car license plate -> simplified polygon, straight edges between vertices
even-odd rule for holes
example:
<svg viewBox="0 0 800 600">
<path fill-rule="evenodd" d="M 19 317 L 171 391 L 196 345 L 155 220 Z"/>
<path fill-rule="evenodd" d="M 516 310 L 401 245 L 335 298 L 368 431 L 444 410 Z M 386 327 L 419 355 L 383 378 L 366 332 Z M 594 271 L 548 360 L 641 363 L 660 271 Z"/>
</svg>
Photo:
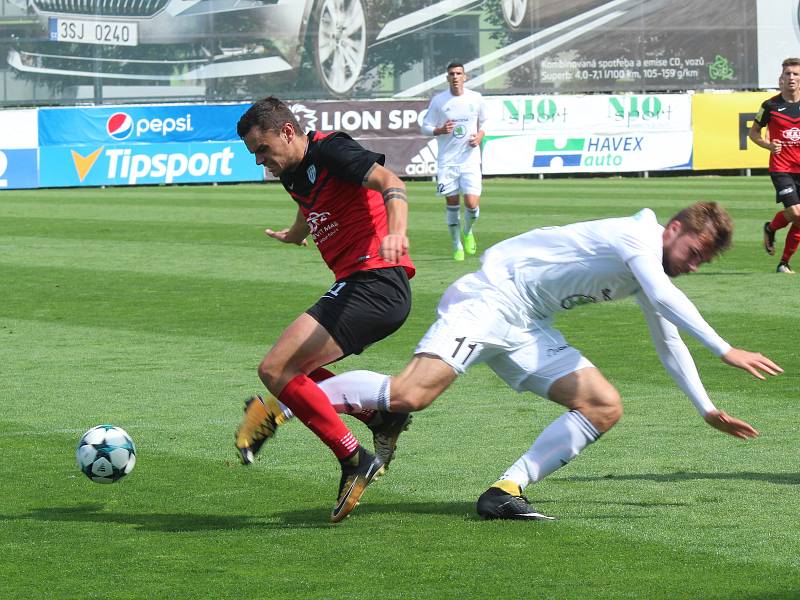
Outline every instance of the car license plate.
<svg viewBox="0 0 800 600">
<path fill-rule="evenodd" d="M 138 24 L 134 22 L 117 22 L 113 21 L 69 19 L 61 18 L 49 18 L 49 39 L 53 41 L 120 46 L 138 46 Z"/>
</svg>

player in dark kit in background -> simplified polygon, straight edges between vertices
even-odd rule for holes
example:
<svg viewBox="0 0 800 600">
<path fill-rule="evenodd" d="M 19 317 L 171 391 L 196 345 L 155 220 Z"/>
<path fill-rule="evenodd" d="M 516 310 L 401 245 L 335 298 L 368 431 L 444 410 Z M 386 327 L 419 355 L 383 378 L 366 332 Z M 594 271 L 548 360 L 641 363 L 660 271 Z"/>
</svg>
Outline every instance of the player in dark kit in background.
<svg viewBox="0 0 800 600">
<path fill-rule="evenodd" d="M 270 96 L 254 103 L 239 120 L 236 130 L 256 160 L 278 178 L 298 206 L 296 219 L 290 227 L 281 231 L 265 230 L 266 235 L 284 243 L 303 245 L 309 233 L 337 280 L 321 299 L 289 325 L 258 366 L 258 375 L 274 398 L 255 397 L 248 401 L 243 419 L 235 436 L 242 463 L 250 464 L 263 443 L 274 435 L 276 428 L 294 414 L 329 447 L 340 461 L 342 471 L 338 500 L 331 513 L 333 523 L 342 520 L 358 502 L 366 486 L 381 473 L 393 455 L 398 435 L 406 428 L 411 416 L 371 411 L 356 415 L 372 430 L 377 457 L 362 447 L 340 418 L 316 383 L 334 374 L 322 367 L 351 354 L 359 354 L 365 347 L 394 333 L 405 321 L 411 309 L 410 279 L 416 271 L 408 255 L 406 185 L 384 166 L 384 155 L 368 151 L 343 132 L 304 132 L 289 108 L 278 99 Z"/>
<path fill-rule="evenodd" d="M 800 245 L 800 195 L 797 190 L 800 185 L 800 58 L 788 58 L 782 62 L 782 70 L 779 80 L 779 94 L 767 100 L 762 104 L 749 133 L 750 139 L 759 146 L 770 151 L 769 170 L 776 193 L 776 202 L 784 204 L 784 210 L 777 212 L 772 221 L 764 224 L 764 247 L 768 254 L 774 255 L 775 232 L 791 223 L 786 239 L 784 251 L 776 270 L 780 273 L 794 274 L 788 262 Z M 761 134 L 763 127 L 767 127 L 769 140 L 765 140 Z"/>
</svg>

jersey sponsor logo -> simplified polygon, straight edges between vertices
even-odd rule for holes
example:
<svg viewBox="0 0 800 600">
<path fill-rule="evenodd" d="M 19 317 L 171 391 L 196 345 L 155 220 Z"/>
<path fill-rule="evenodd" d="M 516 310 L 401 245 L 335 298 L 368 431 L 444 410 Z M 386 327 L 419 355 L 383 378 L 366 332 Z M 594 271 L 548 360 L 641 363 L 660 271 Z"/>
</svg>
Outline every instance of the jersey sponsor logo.
<svg viewBox="0 0 800 600">
<path fill-rule="evenodd" d="M 315 182 L 316 178 L 316 168 L 313 164 L 308 167 L 307 171 L 307 175 L 309 182 L 313 184 Z"/>
<path fill-rule="evenodd" d="M 437 171 L 438 143 L 436 139 L 432 139 L 427 142 L 425 146 L 421 149 L 411 158 L 410 163 L 405 166 L 405 173 L 410 176 L 417 175 L 435 175 Z"/>
<path fill-rule="evenodd" d="M 467 134 L 467 128 L 463 125 L 459 124 L 454 127 L 452 134 L 455 138 L 459 139 L 464 138 Z"/>
<path fill-rule="evenodd" d="M 800 142 L 800 128 L 793 127 L 783 131 L 783 138 L 790 141 L 790 142 L 795 144 Z"/>
<path fill-rule="evenodd" d="M 591 304 L 604 301 L 609 301 L 613 300 L 610 288 L 605 288 L 601 291 L 602 295 L 602 299 L 599 299 L 594 296 L 586 294 L 573 294 L 561 300 L 561 307 L 567 310 L 586 304 Z"/>
<path fill-rule="evenodd" d="M 562 299 L 561 304 L 562 309 L 568 310 L 580 306 L 588 304 L 596 303 L 599 301 L 594 296 L 581 294 L 575 294 Z"/>
<path fill-rule="evenodd" d="M 781 107 L 777 109 L 778 112 L 782 112 L 786 110 L 787 107 Z"/>
<path fill-rule="evenodd" d="M 318 213 L 316 212 L 310 212 L 306 219 L 310 229 L 312 236 L 316 235 L 320 228 L 321 224 L 326 223 L 329 219 L 331 217 L 331 213 L 327 211 Z"/>
</svg>

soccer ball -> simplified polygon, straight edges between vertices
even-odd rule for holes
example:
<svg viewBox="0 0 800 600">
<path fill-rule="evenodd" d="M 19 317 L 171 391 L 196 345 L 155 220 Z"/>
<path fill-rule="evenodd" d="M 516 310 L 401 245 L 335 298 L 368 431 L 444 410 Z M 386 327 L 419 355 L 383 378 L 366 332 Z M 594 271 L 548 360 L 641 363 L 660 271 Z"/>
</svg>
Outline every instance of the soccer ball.
<svg viewBox="0 0 800 600">
<path fill-rule="evenodd" d="M 76 452 L 76 457 L 80 470 L 93 481 L 99 483 L 113 483 L 121 479 L 133 470 L 136 460 L 134 443 L 128 434 L 121 428 L 106 424 L 94 427 L 86 432 L 79 441 Z"/>
</svg>

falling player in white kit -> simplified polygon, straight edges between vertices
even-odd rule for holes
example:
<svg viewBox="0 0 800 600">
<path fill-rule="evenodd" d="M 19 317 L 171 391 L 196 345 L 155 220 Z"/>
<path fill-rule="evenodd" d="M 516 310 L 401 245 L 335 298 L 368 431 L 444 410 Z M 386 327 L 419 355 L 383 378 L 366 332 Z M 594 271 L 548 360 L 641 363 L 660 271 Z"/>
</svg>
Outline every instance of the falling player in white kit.
<svg viewBox="0 0 800 600">
<path fill-rule="evenodd" d="M 733 225 L 729 216 L 718 204 L 702 202 L 691 205 L 674 216 L 663 228 L 650 208 L 631 216 L 536 229 L 492 246 L 482 256 L 482 268 L 457 280 L 443 295 L 438 308 L 438 318 L 417 346 L 413 359 L 400 375 L 392 377 L 366 371 L 347 372 L 320 384 L 337 410 L 375 409 L 406 412 L 424 409 L 472 364 L 485 363 L 516 392 L 529 391 L 562 405 L 569 410 L 547 426 L 528 450 L 478 499 L 477 510 L 483 518 L 550 520 L 532 507 L 522 493 L 524 488 L 562 467 L 611 428 L 623 414 L 620 395 L 598 370 L 553 327 L 553 314 L 586 304 L 615 300 L 634 295 L 644 315 L 662 364 L 710 426 L 744 440 L 759 435 L 752 426 L 717 409 L 707 395 L 689 351 L 678 333 L 679 327 L 728 364 L 742 369 L 759 379 L 782 372 L 781 368 L 763 355 L 732 347 L 705 321 L 690 300 L 669 279 L 693 271 L 730 247 Z"/>
<path fill-rule="evenodd" d="M 463 87 L 467 78 L 463 65 L 455 62 L 448 65 L 446 70 L 449 89 L 434 96 L 430 103 L 421 128 L 423 134 L 436 136 L 438 143 L 437 172 L 437 194 L 446 197 L 446 219 L 453 244 L 454 260 L 463 261 L 466 254 L 473 255 L 477 252 L 477 245 L 473 231 L 473 226 L 479 215 L 479 202 L 482 189 L 480 144 L 485 134 L 480 125 L 486 120 L 486 109 L 481 94 Z M 461 227 L 459 194 L 463 194 L 464 204 L 464 223 Z"/>
</svg>

